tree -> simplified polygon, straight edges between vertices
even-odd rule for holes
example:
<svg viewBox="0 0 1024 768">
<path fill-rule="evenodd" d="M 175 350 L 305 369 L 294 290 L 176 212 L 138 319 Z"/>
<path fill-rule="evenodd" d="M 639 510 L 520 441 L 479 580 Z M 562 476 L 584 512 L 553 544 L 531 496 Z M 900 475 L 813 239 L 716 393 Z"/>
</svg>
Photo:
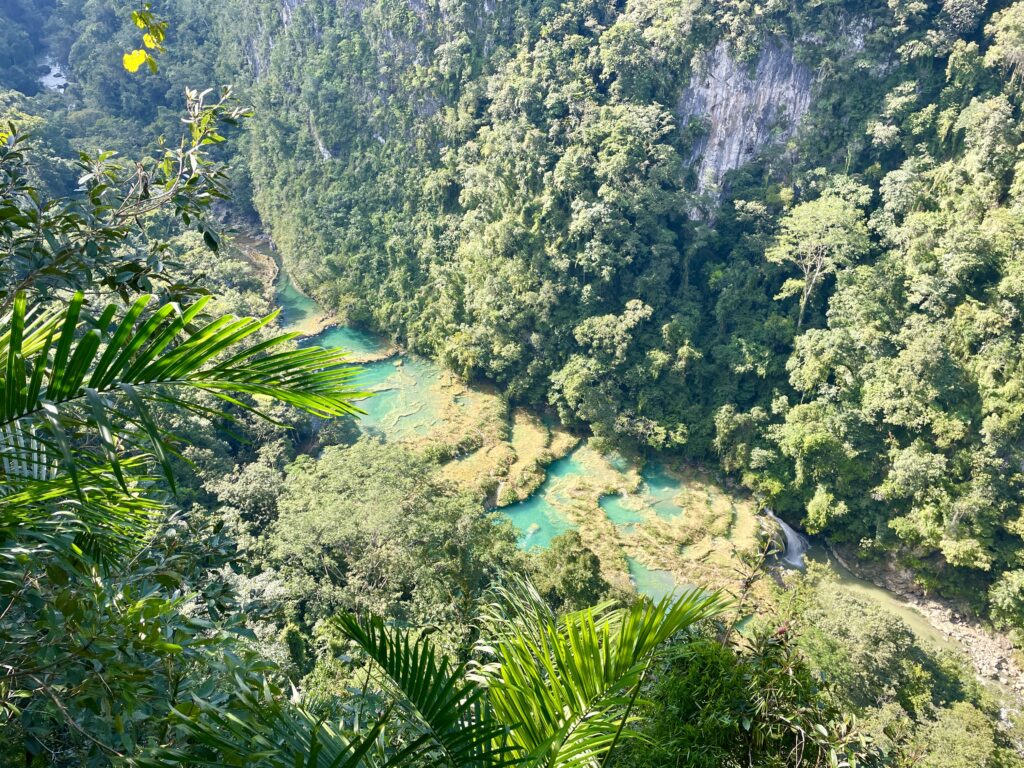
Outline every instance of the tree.
<svg viewBox="0 0 1024 768">
<path fill-rule="evenodd" d="M 343 610 L 371 613 L 406 622 L 442 626 L 457 635 L 470 632 L 483 593 L 504 574 L 519 569 L 512 524 L 486 511 L 476 496 L 438 478 L 433 464 L 404 447 L 366 437 L 351 447 L 328 446 L 316 461 L 304 456 L 290 466 L 277 503 L 277 516 L 265 535 L 269 555 L 265 563 L 283 580 L 302 619 L 308 627 Z"/>
<path fill-rule="evenodd" d="M 669 649 L 666 662 L 661 664 L 638 712 L 644 720 L 640 728 L 642 738 L 627 745 L 613 764 L 625 768 L 661 768 L 667 764 L 692 768 L 744 768 L 748 766 L 833 766 L 833 759 L 849 765 L 871 764 L 871 752 L 834 703 L 828 686 L 818 679 L 797 649 L 797 638 L 784 626 L 758 627 L 750 638 L 732 644 L 701 637 Z"/>
<path fill-rule="evenodd" d="M 596 555 L 586 547 L 577 531 L 570 530 L 553 538 L 549 546 L 536 552 L 531 563 L 532 577 L 538 591 L 553 608 L 562 611 L 576 611 L 599 603 L 608 593 L 610 586 L 600 575 L 600 563 Z"/>
<path fill-rule="evenodd" d="M 920 750 L 914 764 L 927 768 L 969 768 L 1002 764 L 1000 757 L 1005 758 L 997 747 L 994 727 L 986 715 L 967 702 L 958 702 L 951 707 L 940 710 L 937 718 L 920 735 L 915 751 Z"/>
<path fill-rule="evenodd" d="M 502 591 L 485 624 L 480 650 L 484 666 L 452 665 L 425 640 L 406 630 L 390 628 L 380 619 L 343 615 L 333 620 L 335 628 L 369 659 L 384 697 L 377 708 L 380 717 L 364 732 L 347 737 L 297 708 L 279 704 L 269 714 L 257 700 L 250 708 L 260 724 L 254 727 L 248 716 L 235 718 L 207 707 L 180 714 L 180 726 L 203 748 L 192 752 L 163 747 L 135 763 L 140 768 L 165 768 L 186 761 L 194 765 L 241 764 L 284 768 L 296 765 L 386 767 L 404 765 L 495 768 L 517 765 L 573 768 L 596 765 L 622 740 L 632 736 L 628 723 L 642 683 L 660 648 L 673 636 L 717 615 L 727 605 L 721 594 L 693 591 L 655 603 L 640 601 L 622 610 L 606 604 L 557 617 L 534 590 L 525 585 Z M 402 736 L 375 744 L 382 732 Z"/>
<path fill-rule="evenodd" d="M 991 66 L 1000 66 L 1015 79 L 1021 78 L 1020 68 L 1024 60 L 1024 3 L 1018 2 L 995 14 L 990 22 L 985 28 L 986 35 L 993 41 L 986 54 L 985 61 Z"/>
<path fill-rule="evenodd" d="M 209 296 L 183 304 L 138 291 L 157 282 L 168 286 L 161 264 L 131 258 L 146 215 L 165 208 L 189 222 L 220 195 L 221 167 L 205 158 L 204 147 L 215 140 L 217 120 L 236 116 L 222 101 L 206 106 L 197 93 L 188 116 L 192 137 L 157 161 L 123 166 L 107 156 L 84 164 L 83 195 L 73 200 L 47 200 L 28 181 L 24 136 L 0 134 L 0 264 L 9 280 L 0 300 L 0 640 L 4 662 L 0 674 L 0 708 L 4 735 L 20 738 L 27 762 L 43 751 L 57 764 L 97 765 L 129 754 L 166 724 L 165 715 L 196 681 L 191 675 L 209 664 L 240 625 L 229 587 L 203 582 L 206 569 L 229 561 L 231 549 L 216 526 L 197 517 L 182 520 L 167 498 L 176 486 L 172 464 L 180 443 L 165 425 L 169 415 L 180 410 L 225 424 L 241 412 L 269 415 L 264 405 L 274 399 L 323 418 L 356 413 L 351 369 L 341 351 L 291 345 L 294 335 L 266 333 L 276 314 L 261 318 L 203 315 Z M 236 671 L 241 679 L 253 679 L 242 651 Z M 208 538 L 209 551 L 197 546 L 203 539 L 175 544 L 184 535 Z M 219 242 L 205 229 L 211 248 Z"/>
<path fill-rule="evenodd" d="M 989 591 L 988 597 L 993 617 L 999 625 L 1005 628 L 1019 627 L 1024 626 L 1024 570 L 1016 569 L 1006 571 L 998 578 Z"/>
<path fill-rule="evenodd" d="M 0 310 L 9 311 L 16 292 L 73 289 L 110 292 L 127 301 L 133 294 L 159 292 L 174 298 L 197 293 L 195 286 L 177 284 L 165 262 L 167 246 L 160 237 L 149 238 L 145 248 L 137 245 L 148 233 L 143 223 L 161 212 L 201 231 L 208 246 L 215 250 L 220 246 L 214 227 L 207 222 L 210 205 L 226 198 L 226 167 L 209 156 L 210 147 L 225 141 L 219 132 L 248 116 L 248 111 L 233 104 L 230 89 L 225 89 L 213 100 L 210 91 L 186 90 L 186 110 L 182 121 L 188 128 L 177 147 L 166 147 L 131 164 L 120 161 L 115 152 L 82 153 L 75 167 L 83 196 L 46 198 L 33 181 L 34 170 L 28 154 L 31 138 L 12 125 L 0 132 L 0 190 L 3 215 L 0 224 Z"/>
<path fill-rule="evenodd" d="M 966 34 L 971 32 L 975 29 L 984 10 L 985 0 L 943 0 L 943 14 L 947 23 L 956 34 Z"/>
<path fill-rule="evenodd" d="M 867 253 L 870 244 L 862 212 L 851 203 L 834 194 L 828 193 L 815 200 L 798 204 L 783 217 L 774 245 L 765 254 L 770 263 L 795 266 L 801 274 L 800 278 L 786 280 L 777 298 L 785 298 L 795 295 L 800 295 L 797 323 L 797 331 L 802 327 L 807 306 L 814 292 L 826 276 L 854 263 Z"/>
</svg>

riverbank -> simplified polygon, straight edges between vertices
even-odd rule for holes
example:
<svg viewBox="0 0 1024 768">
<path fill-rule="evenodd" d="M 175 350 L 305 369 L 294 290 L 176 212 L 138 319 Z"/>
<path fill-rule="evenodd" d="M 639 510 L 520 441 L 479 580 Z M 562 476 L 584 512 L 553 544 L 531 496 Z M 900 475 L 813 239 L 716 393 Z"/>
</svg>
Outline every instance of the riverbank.
<svg viewBox="0 0 1024 768">
<path fill-rule="evenodd" d="M 605 456 L 560 428 L 523 409 L 510 409 L 507 399 L 494 387 L 470 386 L 439 365 L 401 351 L 364 332 L 343 325 L 290 283 L 268 241 L 252 238 L 245 249 L 251 262 L 269 259 L 267 289 L 284 308 L 281 323 L 291 331 L 313 330 L 318 344 L 354 350 L 352 361 L 365 363 L 361 384 L 376 396 L 362 403 L 368 414 L 360 420 L 360 429 L 429 453 L 438 461 L 441 476 L 477 493 L 486 504 L 500 508 L 520 530 L 522 547 L 546 546 L 557 533 L 574 529 L 599 559 L 603 576 L 620 590 L 635 588 L 653 596 L 694 583 L 740 594 L 751 566 L 771 531 L 748 494 L 733 490 L 705 469 L 674 464 L 668 457 L 650 465 L 640 457 Z M 983 679 L 1001 684 L 1016 700 L 1024 690 L 1024 684 L 1008 640 L 990 635 L 945 607 L 871 581 L 849 587 L 900 618 L 920 637 L 936 646 L 954 648 L 968 658 Z M 756 582 L 744 609 L 763 606 L 770 597 Z M 853 574 L 838 556 L 836 561 Z"/>
<path fill-rule="evenodd" d="M 284 269 L 279 255 L 268 237 L 249 233 L 238 233 L 232 237 L 231 244 L 238 255 L 255 270 L 267 292 L 268 298 L 275 300 L 283 296 L 290 304 L 302 306 L 301 317 L 285 318 L 283 325 L 287 325 L 289 330 L 305 336 L 315 336 L 344 326 L 332 314 L 326 311 L 297 285 Z M 379 352 L 355 352 L 351 357 L 352 363 L 372 363 L 396 357 L 404 351 L 392 344 Z"/>
<path fill-rule="evenodd" d="M 229 248 L 251 266 L 269 294 L 277 283 L 282 268 L 278 258 L 274 253 L 273 246 L 269 238 L 243 233 L 232 235 L 229 241 Z"/>
<path fill-rule="evenodd" d="M 246 234 L 235 238 L 235 251 L 263 275 L 267 291 L 282 308 L 281 325 L 325 346 L 350 349 L 352 362 L 364 364 L 356 386 L 375 395 L 359 403 L 366 413 L 358 420 L 361 431 L 426 452 L 437 460 L 439 475 L 479 494 L 483 503 L 502 512 L 520 528 L 522 547 L 545 546 L 556 533 L 574 529 L 599 559 L 603 578 L 622 591 L 638 590 L 655 597 L 694 583 L 739 594 L 746 561 L 760 548 L 763 537 L 751 496 L 723 488 L 711 472 L 666 461 L 648 466 L 642 457 L 605 456 L 591 447 L 588 442 L 522 408 L 511 409 L 503 393 L 493 386 L 467 384 L 438 364 L 405 352 L 371 334 L 345 326 L 292 283 L 268 239 Z"/>
<path fill-rule="evenodd" d="M 1007 637 L 986 627 L 976 620 L 969 617 L 948 601 L 925 595 L 910 575 L 899 570 L 890 564 L 873 566 L 856 564 L 850 555 L 830 546 L 829 553 L 851 574 L 893 594 L 907 606 L 918 612 L 935 630 L 956 643 L 971 662 L 981 680 L 999 685 L 1019 698 L 1024 697 L 1024 671 L 1021 666 L 1019 653 Z"/>
</svg>

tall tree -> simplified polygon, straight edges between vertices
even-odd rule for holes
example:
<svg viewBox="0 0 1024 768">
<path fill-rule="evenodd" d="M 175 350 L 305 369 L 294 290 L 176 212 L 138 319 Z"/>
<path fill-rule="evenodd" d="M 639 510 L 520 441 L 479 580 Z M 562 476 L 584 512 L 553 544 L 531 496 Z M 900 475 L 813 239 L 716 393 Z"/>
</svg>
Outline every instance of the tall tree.
<svg viewBox="0 0 1024 768">
<path fill-rule="evenodd" d="M 834 194 L 826 194 L 817 199 L 799 204 L 783 217 L 776 240 L 766 253 L 767 260 L 774 264 L 794 266 L 799 272 L 801 277 L 787 279 L 777 298 L 785 298 L 800 295 L 796 325 L 798 332 L 803 324 L 808 303 L 824 278 L 842 268 L 853 264 L 867 252 L 870 243 L 862 212 L 853 204 Z"/>
</svg>

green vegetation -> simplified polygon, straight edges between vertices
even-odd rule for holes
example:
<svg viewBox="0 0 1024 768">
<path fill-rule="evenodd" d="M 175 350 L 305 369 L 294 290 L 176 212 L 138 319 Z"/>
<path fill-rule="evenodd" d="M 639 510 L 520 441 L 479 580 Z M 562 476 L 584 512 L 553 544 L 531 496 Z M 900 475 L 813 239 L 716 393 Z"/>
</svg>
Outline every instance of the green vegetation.
<svg viewBox="0 0 1024 768">
<path fill-rule="evenodd" d="M 353 412 L 351 374 L 343 353 L 315 348 L 295 349 L 290 337 L 264 333 L 274 315 L 262 319 L 204 315 L 205 298 L 186 304 L 139 292 L 157 286 L 180 293 L 188 288 L 166 279 L 143 238 L 153 232 L 138 223 L 161 208 L 185 221 L 201 221 L 211 202 L 221 196 L 222 169 L 203 154 L 219 128 L 240 114 L 222 101 L 209 104 L 193 93 L 186 120 L 190 132 L 179 148 L 129 166 L 105 156 L 81 158 L 81 195 L 74 199 L 46 198 L 30 183 L 31 167 L 24 136 L 0 134 L 0 238 L 6 282 L 0 304 L 2 501 L 0 508 L 0 646 L 4 660 L 0 684 L 4 761 L 13 760 L 18 744 L 26 762 L 107 763 L 158 737 L 172 708 L 224 672 L 216 648 L 243 626 L 232 589 L 208 578 L 208 569 L 229 561 L 231 546 L 215 521 L 174 511 L 163 488 L 176 489 L 173 457 L 179 455 L 180 437 L 167 427 L 173 413 L 224 422 L 237 408 L 269 419 L 259 400 L 270 398 L 324 418 Z M 200 224 L 211 248 L 217 240 Z"/>
<path fill-rule="evenodd" d="M 693 591 L 674 602 L 638 603 L 628 610 L 610 610 L 607 605 L 557 617 L 535 592 L 523 587 L 501 593 L 503 607 L 487 613 L 482 631 L 487 643 L 479 651 L 490 663 L 472 669 L 465 663 L 452 666 L 429 642 L 389 628 L 379 619 L 360 621 L 347 614 L 330 623 L 340 642 L 348 641 L 368 658 L 364 697 L 371 680 L 382 687 L 383 711 L 375 725 L 347 737 L 324 725 L 309 712 L 269 709 L 259 699 L 243 699 L 237 704 L 251 709 L 241 715 L 206 709 L 181 725 L 197 742 L 190 750 L 161 749 L 136 764 L 150 768 L 160 768 L 194 761 L 207 765 L 259 763 L 280 768 L 293 765 L 370 766 L 428 765 L 467 766 L 559 765 L 568 768 L 592 765 L 624 737 L 623 725 L 659 646 L 677 633 L 722 610 L 722 597 Z"/>
<path fill-rule="evenodd" d="M 868 736 L 879 754 L 879 763 L 886 766 L 957 765 L 1019 766 L 1022 762 L 1015 748 L 1016 734 L 1004 724 L 995 725 L 997 702 L 957 655 L 916 638 L 910 628 L 896 616 L 847 592 L 824 570 L 813 566 L 788 595 L 780 618 L 795 635 L 795 642 L 807 664 L 826 680 L 832 701 L 841 711 L 857 715 L 859 732 Z"/>
<path fill-rule="evenodd" d="M 559 610 L 571 611 L 599 603 L 608 593 L 609 586 L 600 575 L 600 564 L 595 554 L 586 547 L 576 531 L 569 531 L 554 537 L 549 546 L 536 554 L 533 564 L 533 582 L 548 604 Z"/>
<path fill-rule="evenodd" d="M 1017 70 L 1021 5 L 946 3 L 707 4 L 498 3 L 486 12 L 474 4 L 418 11 L 399 2 L 347 7 L 311 1 L 244 32 L 257 115 L 247 153 L 255 204 L 303 286 L 350 321 L 367 324 L 447 363 L 462 375 L 496 381 L 513 401 L 552 407 L 566 425 L 589 428 L 605 445 L 678 451 L 703 461 L 715 457 L 782 515 L 870 557 L 895 556 L 919 573 L 923 585 L 966 600 L 1010 626 L 1017 621 L 1019 446 L 1016 345 L 1020 94 Z M 696 193 L 688 160 L 708 127 L 679 107 L 687 83 L 700 76 L 699 57 L 720 41 L 730 44 L 738 68 L 756 69 L 761 50 L 781 40 L 793 42 L 792 67 L 807 67 L 810 108 L 793 138 L 728 175 L 721 200 Z"/>
<path fill-rule="evenodd" d="M 615 764 L 638 768 L 675 765 L 699 768 L 730 768 L 734 766 L 818 766 L 851 754 L 867 758 L 865 746 L 842 718 L 824 685 L 815 677 L 783 630 L 758 635 L 743 650 L 706 639 L 678 647 L 660 670 L 646 707 L 647 720 L 643 734 L 652 741 L 629 744 Z M 836 740 L 846 749 L 835 750 Z"/>
<path fill-rule="evenodd" d="M 301 623 L 308 627 L 345 609 L 391 617 L 410 624 L 465 627 L 472 623 L 484 592 L 505 574 L 521 568 L 510 523 L 484 511 L 476 497 L 437 480 L 432 465 L 405 450 L 366 438 L 351 447 L 327 447 L 316 461 L 303 457 L 289 465 L 276 502 L 276 516 L 269 530 L 248 533 L 267 551 L 266 559 L 297 606 Z"/>
<path fill-rule="evenodd" d="M 621 608 L 606 603 L 559 615 L 524 581 L 516 592 L 498 586 L 522 567 L 508 523 L 500 524 L 474 498 L 435 478 L 431 461 L 370 439 L 290 462 L 282 479 L 283 459 L 298 443 L 263 438 L 255 456 L 230 474 L 215 470 L 219 458 L 243 455 L 237 444 L 201 436 L 237 428 L 231 442 L 261 437 L 255 419 L 286 427 L 285 405 L 320 420 L 357 413 L 345 352 L 293 344 L 294 334 L 274 334 L 272 313 L 263 319 L 205 315 L 210 296 L 187 303 L 143 293 L 144 287 L 186 298 L 203 290 L 192 278 L 199 238 L 215 262 L 221 241 L 206 219 L 211 203 L 223 197 L 223 168 L 204 154 L 241 111 L 191 92 L 182 147 L 131 163 L 82 157 L 79 196 L 47 199 L 32 183 L 30 141 L 16 133 L 2 135 L 2 237 L 9 288 L 3 295 L 0 428 L 4 493 L 0 505 L 0 641 L 4 661 L 0 683 L 0 758 L 28 766 L 224 764 L 334 766 L 591 764 L 635 732 L 626 726 L 647 671 L 664 643 L 723 611 L 725 596 L 693 590 L 676 600 L 638 601 Z M 556 594 L 588 596 L 574 572 L 546 581 Z M 299 703 L 285 691 L 308 674 L 310 697 Z M 231 506 L 180 508 L 189 495 L 201 503 L 211 496 Z M 160 230 L 185 225 L 200 231 L 157 241 Z M 336 690 L 357 676 L 363 677 L 359 692 Z M 375 612 L 385 613 L 404 628 L 388 628 Z M 179 489 L 178 478 L 189 468 L 194 483 Z M 583 568 L 594 562 L 593 553 L 577 552 Z M 181 255 L 172 272 L 164 258 Z"/>
<path fill-rule="evenodd" d="M 31 95 L 37 93 L 41 88 L 38 69 L 41 63 L 43 25 L 48 13 L 54 11 L 55 3 L 30 3 L 26 1 L 16 0 L 5 7 L 3 17 L 4 22 L 0 29 L 0 88 L 12 88 Z"/>
<path fill-rule="evenodd" d="M 0 762 L 27 765 L 508 765 L 742 765 L 1017 766 L 1020 737 L 960 660 L 919 640 L 903 622 L 854 598 L 813 570 L 776 591 L 763 574 L 756 503 L 880 572 L 905 575 L 1004 630 L 1024 631 L 1024 402 L 1022 398 L 1024 2 L 966 0 L 882 1 L 470 0 L 460 3 L 174 0 L 132 10 L 110 0 L 5 3 L 0 18 L 0 530 Z M 496 388 L 470 396 L 446 381 L 448 428 L 402 445 L 360 435 L 351 418 L 356 385 L 342 355 L 279 335 L 263 266 L 226 246 L 223 223 L 266 226 L 295 282 L 333 313 Z M 697 468 L 683 472 L 693 514 L 616 527 L 599 506 L 602 494 L 631 490 L 604 450 L 712 465 L 755 494 L 739 509 Z M 515 529 L 487 504 L 513 504 L 542 485 L 545 467 L 588 433 L 581 455 L 607 464 L 617 483 L 568 485 L 572 529 L 536 553 L 517 550 Z M 739 633 L 716 596 L 654 606 L 627 593 L 625 551 L 650 568 L 727 575 L 759 613 Z M 39 66 L 49 56 L 69 75 L 65 92 L 41 88 Z M 231 82 L 251 110 L 186 87 Z M 740 138 L 721 115 L 733 108 L 756 117 Z M 720 182 L 699 169 L 731 146 Z M 694 106 L 705 83 L 719 112 Z"/>
<path fill-rule="evenodd" d="M 642 733 L 652 741 L 629 744 L 617 757 L 614 764 L 634 768 L 661 766 L 831 766 L 833 750 L 858 756 L 861 764 L 899 768 L 923 765 L 1019 766 L 1021 761 L 1014 749 L 1015 736 L 993 722 L 997 704 L 953 654 L 922 644 L 898 617 L 845 592 L 824 570 L 814 567 L 781 597 L 779 611 L 759 617 L 744 636 L 726 644 L 705 640 L 678 645 L 659 663 L 645 708 Z"/>
</svg>

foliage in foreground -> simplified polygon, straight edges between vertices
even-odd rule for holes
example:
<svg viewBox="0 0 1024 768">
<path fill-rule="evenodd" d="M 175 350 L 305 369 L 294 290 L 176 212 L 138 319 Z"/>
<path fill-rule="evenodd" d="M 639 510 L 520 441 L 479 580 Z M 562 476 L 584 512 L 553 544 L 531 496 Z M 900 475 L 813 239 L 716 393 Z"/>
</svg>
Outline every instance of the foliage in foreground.
<svg viewBox="0 0 1024 768">
<path fill-rule="evenodd" d="M 225 673 L 226 636 L 244 631 L 231 590 L 206 578 L 206 570 L 228 562 L 232 546 L 199 514 L 181 516 L 168 501 L 164 481 L 173 491 L 177 439 L 161 424 L 173 412 L 192 413 L 223 424 L 248 412 L 267 413 L 260 403 L 273 399 L 322 417 L 354 413 L 351 369 L 341 351 L 290 347 L 291 335 L 276 336 L 263 332 L 273 318 L 203 317 L 206 298 L 184 305 L 138 292 L 156 281 L 167 286 L 160 260 L 140 258 L 137 238 L 147 234 L 140 221 L 161 208 L 201 225 L 211 248 L 218 244 L 200 218 L 211 202 L 222 196 L 222 168 L 205 157 L 206 146 L 220 140 L 215 125 L 239 115 L 222 100 L 206 105 L 203 94 L 192 94 L 186 123 L 191 131 L 179 149 L 128 168 L 106 156 L 82 162 L 84 194 L 75 200 L 45 199 L 31 184 L 23 136 L 0 133 L 0 242 L 7 285 L 0 297 L 0 651 L 0 714 L 4 734 L 18 737 L 27 764 L 40 754 L 47 763 L 103 764 L 136 750 L 141 739 L 153 738 L 178 698 L 205 684 L 195 672 Z M 231 667 L 259 670 L 259 664 L 239 658 Z"/>
<path fill-rule="evenodd" d="M 833 766 L 837 764 L 876 765 L 878 757 L 850 719 L 845 717 L 821 679 L 806 664 L 786 626 L 761 631 L 737 647 L 706 639 L 675 647 L 665 662 L 656 670 L 654 683 L 642 708 L 641 739 L 628 746 L 612 764 L 624 768 L 658 768 L 675 765 L 691 768 L 742 768 L 750 765 L 768 768 Z"/>
<path fill-rule="evenodd" d="M 163 750 L 135 762 L 141 768 L 165 768 L 186 761 L 201 765 L 316 766 L 365 766 L 434 765 L 489 768 L 512 765 L 582 767 L 597 765 L 620 740 L 633 734 L 626 725 L 656 653 L 671 637 L 719 613 L 727 605 L 722 596 L 695 591 L 656 603 L 641 601 L 621 610 L 604 605 L 557 617 L 530 586 L 500 592 L 500 600 L 485 618 L 478 663 L 453 665 L 424 638 L 386 625 L 381 619 L 343 615 L 333 620 L 335 629 L 371 661 L 371 674 L 383 695 L 378 711 L 362 712 L 362 727 L 328 726 L 297 706 L 254 727 L 246 717 L 200 706 L 177 725 L 195 744 L 187 751 Z M 241 700 L 247 712 L 263 712 L 261 701 Z"/>
<path fill-rule="evenodd" d="M 193 112 L 198 129 L 167 177 L 132 175 L 107 155 L 88 167 L 85 199 L 46 201 L 31 184 L 23 138 L 7 135 L 3 238 L 13 257 L 3 263 L 18 285 L 0 322 L 0 449 L 4 494 L 0 499 L 0 640 L 4 661 L 0 685 L 5 757 L 33 765 L 183 764 L 346 765 L 450 764 L 454 765 L 591 765 L 629 735 L 628 718 L 655 653 L 670 637 L 721 611 L 723 598 L 694 592 L 673 603 L 639 603 L 618 611 L 606 604 L 558 618 L 536 593 L 501 595 L 519 610 L 508 616 L 497 608 L 485 618 L 479 665 L 456 664 L 412 631 L 343 616 L 327 626 L 365 656 L 382 705 L 369 698 L 357 720 L 332 726 L 288 700 L 279 671 L 252 651 L 254 606 L 242 603 L 225 568 L 237 564 L 224 525 L 197 510 L 177 511 L 171 496 L 188 447 L 166 424 L 198 417 L 225 430 L 252 414 L 270 417 L 272 399 L 323 418 L 354 413 L 352 375 L 342 351 L 290 346 L 291 336 L 270 333 L 272 318 L 204 317 L 210 298 L 178 303 L 172 295 L 194 296 L 198 286 L 165 280 L 162 259 L 139 259 L 148 248 L 146 220 L 170 210 L 190 222 L 220 195 L 221 170 L 202 155 L 223 102 Z M 207 245 L 216 250 L 218 239 L 199 221 Z"/>
</svg>

